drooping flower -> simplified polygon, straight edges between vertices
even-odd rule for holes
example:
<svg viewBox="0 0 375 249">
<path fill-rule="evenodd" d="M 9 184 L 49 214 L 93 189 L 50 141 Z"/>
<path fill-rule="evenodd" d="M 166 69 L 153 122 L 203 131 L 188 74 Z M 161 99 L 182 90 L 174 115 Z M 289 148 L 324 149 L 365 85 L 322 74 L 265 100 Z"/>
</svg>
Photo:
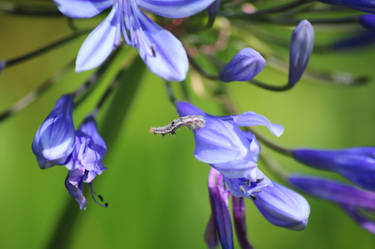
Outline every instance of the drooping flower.
<svg viewBox="0 0 375 249">
<path fill-rule="evenodd" d="M 188 61 L 186 53 L 180 41 L 169 32 L 155 23 L 139 9 L 140 7 L 155 14 L 169 18 L 181 18 L 190 16 L 208 7 L 215 0 L 162 0 L 160 1 L 152 0 L 62 0 L 54 0 L 60 11 L 65 15 L 74 18 L 90 18 L 97 15 L 108 8 L 113 7 L 107 17 L 88 37 L 83 44 L 79 52 L 76 62 L 76 71 L 85 71 L 96 67 L 101 64 L 120 43 L 122 39 L 130 46 L 137 48 L 140 56 L 151 71 L 165 80 L 174 81 L 181 81 L 185 79 L 188 69 Z"/>
<path fill-rule="evenodd" d="M 74 104 L 72 95 L 64 95 L 59 99 L 49 115 L 47 117 L 36 133 L 36 134 L 32 143 L 32 149 L 37 159 L 40 169 L 46 169 L 55 165 L 64 165 L 67 161 L 74 148 L 75 130 L 72 117 Z"/>
<path fill-rule="evenodd" d="M 239 81 L 249 81 L 262 71 L 266 64 L 265 60 L 260 53 L 251 48 L 244 48 L 237 53 L 230 61 L 230 62 L 223 67 L 219 73 L 219 79 L 224 82 Z"/>
<path fill-rule="evenodd" d="M 289 79 L 288 84 L 295 85 L 299 81 L 303 74 L 306 68 L 310 58 L 313 49 L 315 36 L 313 26 L 306 20 L 302 20 L 298 25 L 293 32 L 290 43 L 290 48 L 289 71 Z"/>
<path fill-rule="evenodd" d="M 298 189 L 310 195 L 336 203 L 352 218 L 360 225 L 371 233 L 375 234 L 375 220 L 369 216 L 367 216 L 365 212 L 375 214 L 375 192 L 364 190 L 351 185 L 327 179 L 305 175 L 293 174 L 287 179 L 291 184 Z"/>
<path fill-rule="evenodd" d="M 81 126 L 76 132 L 74 149 L 71 155 L 69 162 L 65 165 L 69 172 L 65 182 L 66 187 L 71 195 L 78 201 L 81 210 L 85 208 L 86 200 L 84 196 L 84 183 L 90 183 L 91 190 L 95 201 L 95 193 L 93 192 L 92 181 L 106 169 L 103 163 L 103 158 L 107 150 L 106 144 L 97 131 L 95 120 L 90 116 L 85 119 L 85 120 Z"/>
<path fill-rule="evenodd" d="M 371 190 L 375 191 L 375 147 L 359 147 L 357 148 L 353 148 L 338 150 L 329 150 L 307 149 L 295 149 L 293 152 L 293 157 L 298 161 L 312 167 L 322 170 L 327 170 L 337 172 L 359 186 Z"/>
<path fill-rule="evenodd" d="M 253 112 L 246 112 L 240 115 L 228 116 L 215 116 L 207 114 L 196 107 L 186 102 L 177 102 L 177 110 L 180 116 L 195 115 L 200 115 L 204 117 L 205 121 L 205 126 L 194 131 L 195 143 L 195 150 L 194 154 L 197 159 L 205 163 L 209 164 L 216 169 L 226 178 L 243 178 L 252 182 L 256 182 L 257 178 L 256 173 L 257 161 L 259 150 L 259 146 L 254 135 L 248 132 L 240 130 L 239 126 L 251 126 L 262 125 L 267 127 L 274 135 L 279 136 L 283 133 L 283 127 L 278 124 L 273 124 L 264 117 Z"/>
</svg>

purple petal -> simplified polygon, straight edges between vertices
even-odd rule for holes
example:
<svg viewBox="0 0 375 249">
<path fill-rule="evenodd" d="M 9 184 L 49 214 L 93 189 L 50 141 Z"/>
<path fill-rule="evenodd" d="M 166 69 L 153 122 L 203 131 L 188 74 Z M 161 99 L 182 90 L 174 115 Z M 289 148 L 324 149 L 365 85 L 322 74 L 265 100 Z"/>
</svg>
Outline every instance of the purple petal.
<svg viewBox="0 0 375 249">
<path fill-rule="evenodd" d="M 66 162 L 73 150 L 75 135 L 75 130 L 72 116 L 74 104 L 72 95 L 65 95 L 60 97 L 53 109 L 36 133 L 32 145 L 33 152 L 36 156 L 41 169 L 45 169 L 55 165 L 62 165 Z"/>
<path fill-rule="evenodd" d="M 195 14 L 207 8 L 214 0 L 137 0 L 137 4 L 141 7 L 153 13 L 164 17 L 175 18 L 181 18 L 190 16 Z"/>
<path fill-rule="evenodd" d="M 249 241 L 247 237 L 246 219 L 245 216 L 245 207 L 244 198 L 239 198 L 232 196 L 233 214 L 236 232 L 237 238 L 242 249 L 253 249 L 253 247 Z"/>
<path fill-rule="evenodd" d="M 331 180 L 316 177 L 293 174 L 288 179 L 291 184 L 298 189 L 306 193 L 319 198 L 345 205 L 361 207 L 362 208 L 375 210 L 375 192 L 368 191 L 355 187 L 351 185 Z"/>
<path fill-rule="evenodd" d="M 375 222 L 372 220 L 371 220 L 363 215 L 355 208 L 351 206 L 342 205 L 342 209 L 355 221 L 361 226 L 368 231 L 373 234 L 375 234 Z"/>
<path fill-rule="evenodd" d="M 368 14 L 366 15 L 362 15 L 359 20 L 361 25 L 365 28 L 371 30 L 375 30 L 375 15 L 373 14 Z"/>
<path fill-rule="evenodd" d="M 207 114 L 201 110 L 193 105 L 187 102 L 179 101 L 177 101 L 176 105 L 177 111 L 180 117 L 181 116 L 196 115 L 200 115 L 204 116 Z"/>
<path fill-rule="evenodd" d="M 74 198 L 75 198 L 78 203 L 81 210 L 85 209 L 86 203 L 86 199 L 84 195 L 84 189 L 83 185 L 82 178 L 84 174 L 84 170 L 72 170 L 74 171 L 69 171 L 68 175 L 65 181 L 65 185 L 70 195 Z"/>
<path fill-rule="evenodd" d="M 283 227 L 294 230 L 303 230 L 307 224 L 310 212 L 310 208 L 308 202 L 302 196 L 295 192 L 283 186 L 273 182 L 273 185 L 262 189 L 256 196 L 254 203 L 265 218 L 274 225 Z"/>
<path fill-rule="evenodd" d="M 249 81 L 262 71 L 266 64 L 266 62 L 262 56 L 258 52 L 251 48 L 244 48 L 237 53 L 230 61 L 229 63 L 224 66 L 221 70 L 219 74 L 219 79 L 224 82 L 239 81 Z"/>
<path fill-rule="evenodd" d="M 162 78 L 169 81 L 181 81 L 185 79 L 187 74 L 189 65 L 187 56 L 185 50 L 180 41 L 169 32 L 158 25 L 151 20 L 138 9 L 135 7 L 135 13 L 140 23 L 140 31 L 137 33 L 139 37 L 139 41 L 137 45 L 140 56 L 148 67 L 150 71 Z"/>
<path fill-rule="evenodd" d="M 224 182 L 222 180 L 222 176 L 215 169 L 211 169 L 209 176 L 209 185 L 208 183 L 210 200 L 212 212 L 215 218 L 218 233 L 221 244 L 223 249 L 234 249 L 233 242 L 233 236 L 231 218 L 228 204 L 229 192 L 225 188 Z M 215 179 L 217 175 L 216 184 Z"/>
<path fill-rule="evenodd" d="M 265 117 L 254 112 L 246 112 L 240 115 L 232 116 L 233 120 L 234 123 L 239 126 L 256 126 L 260 125 L 265 126 L 271 131 L 271 133 L 278 137 L 280 137 L 283 133 L 284 129 L 282 125 L 278 124 L 273 124 L 266 118 Z"/>
<path fill-rule="evenodd" d="M 91 116 L 88 116 L 84 121 L 80 127 L 79 130 L 90 137 L 96 145 L 101 146 L 106 152 L 107 148 L 106 144 L 103 139 L 98 132 L 96 123 L 95 119 Z"/>
<path fill-rule="evenodd" d="M 94 68 L 98 66 L 103 63 L 113 50 L 120 44 L 121 40 L 121 28 L 120 23 L 121 13 L 117 9 L 117 4 L 112 9 L 110 13 L 104 21 L 93 31 L 89 35 L 86 39 L 81 47 L 76 60 L 76 72 L 86 71 Z"/>
<path fill-rule="evenodd" d="M 113 5 L 113 0 L 53 0 L 54 2 L 57 6 L 60 11 L 65 15 L 72 18 L 90 18 L 97 15 L 106 9 Z"/>
<path fill-rule="evenodd" d="M 216 224 L 215 217 L 211 214 L 209 221 L 207 225 L 204 237 L 206 243 L 209 249 L 213 249 L 217 247 L 219 242 L 217 235 L 217 229 Z"/>
<path fill-rule="evenodd" d="M 203 162 L 212 164 L 230 162 L 228 161 L 238 160 L 245 157 L 248 152 L 248 147 L 249 143 L 243 135 L 241 130 L 236 126 L 229 122 L 223 121 L 219 119 L 206 118 L 205 126 L 199 129 L 195 133 L 195 141 L 196 145 L 194 154 L 197 159 Z"/>
</svg>

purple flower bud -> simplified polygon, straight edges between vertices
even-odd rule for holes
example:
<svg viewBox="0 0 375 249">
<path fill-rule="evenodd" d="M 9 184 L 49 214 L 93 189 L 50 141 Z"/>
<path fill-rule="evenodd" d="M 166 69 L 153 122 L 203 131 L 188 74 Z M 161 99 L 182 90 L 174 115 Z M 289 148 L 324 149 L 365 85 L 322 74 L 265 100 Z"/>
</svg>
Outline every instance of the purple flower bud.
<svg viewBox="0 0 375 249">
<path fill-rule="evenodd" d="M 368 191 L 360 189 L 351 185 L 331 180 L 316 177 L 293 174 L 288 179 L 291 184 L 302 191 L 316 197 L 337 203 L 352 219 L 365 229 L 374 234 L 375 234 L 375 222 L 365 215 L 363 214 L 367 211 L 375 212 L 375 192 Z"/>
<path fill-rule="evenodd" d="M 275 225 L 295 230 L 303 230 L 307 224 L 310 212 L 310 208 L 308 202 L 302 196 L 295 192 L 283 186 L 273 182 L 273 185 L 264 188 L 254 196 L 257 197 L 253 200 L 255 204 L 264 217 L 270 222 Z"/>
<path fill-rule="evenodd" d="M 302 20 L 298 25 L 294 31 L 291 38 L 290 45 L 290 50 L 289 73 L 289 79 L 288 84 L 292 85 L 296 84 L 302 76 L 306 68 L 310 58 L 313 49 L 314 41 L 314 30 L 311 24 L 306 20 Z"/>
<path fill-rule="evenodd" d="M 73 98 L 71 95 L 64 95 L 59 99 L 51 112 L 38 130 L 34 138 L 32 145 L 32 149 L 37 159 L 40 168 L 45 169 L 55 165 L 61 165 L 65 164 L 73 150 L 75 137 L 75 132 L 72 118 L 73 108 L 74 107 Z"/>
<path fill-rule="evenodd" d="M 234 221 L 237 238 L 242 249 L 253 249 L 253 247 L 249 241 L 247 237 L 246 219 L 245 216 L 245 205 L 244 198 L 239 198 L 232 196 L 233 214 Z"/>
<path fill-rule="evenodd" d="M 216 17 L 220 7 L 221 0 L 215 0 L 207 9 L 209 17 L 209 23 L 213 23 Z"/>
<path fill-rule="evenodd" d="M 213 217 L 215 218 L 216 229 L 218 233 L 221 244 L 223 249 L 233 249 L 233 236 L 231 218 L 228 204 L 228 200 L 230 193 L 226 188 L 221 174 L 217 171 L 215 169 L 211 169 L 209 176 L 208 184 L 210 200 Z"/>
<path fill-rule="evenodd" d="M 359 147 L 357 148 L 352 148 L 340 150 L 326 150 L 304 149 L 297 149 L 293 151 L 293 155 L 296 160 L 309 166 L 319 169 L 333 171 L 338 173 L 360 186 L 370 190 L 375 190 L 375 147 Z"/>
<path fill-rule="evenodd" d="M 373 14 L 368 14 L 366 15 L 362 15 L 359 20 L 361 25 L 365 28 L 371 30 L 375 30 L 375 15 Z"/>
<path fill-rule="evenodd" d="M 354 9 L 357 9 L 362 11 L 367 12 L 375 13 L 375 2 L 372 0 L 320 0 L 318 1 L 324 2 L 328 4 L 340 5 L 350 7 Z"/>
<path fill-rule="evenodd" d="M 287 179 L 293 186 L 302 191 L 313 196 L 330 201 L 340 204 L 359 207 L 367 209 L 375 210 L 375 193 L 370 191 L 363 190 L 354 186 L 331 180 L 310 176 L 301 175 L 297 174 L 293 174 Z"/>
<path fill-rule="evenodd" d="M 266 64 L 266 62 L 260 53 L 251 48 L 244 48 L 235 55 L 228 64 L 224 66 L 219 73 L 219 79 L 224 82 L 239 81 L 246 81 L 250 80 L 256 76 L 256 75 L 262 71 Z"/>
</svg>

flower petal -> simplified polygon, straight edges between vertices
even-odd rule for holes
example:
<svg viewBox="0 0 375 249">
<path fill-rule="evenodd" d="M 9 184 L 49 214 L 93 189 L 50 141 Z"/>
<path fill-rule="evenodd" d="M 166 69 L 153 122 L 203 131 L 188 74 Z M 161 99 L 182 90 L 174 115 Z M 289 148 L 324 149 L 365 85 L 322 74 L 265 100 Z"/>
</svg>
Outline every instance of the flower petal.
<svg viewBox="0 0 375 249">
<path fill-rule="evenodd" d="M 371 220 L 363 215 L 355 208 L 351 206 L 342 205 L 342 209 L 355 221 L 361 226 L 368 231 L 373 234 L 375 234 L 375 222 L 372 220 Z"/>
<path fill-rule="evenodd" d="M 190 16 L 195 14 L 207 8 L 215 0 L 137 0 L 137 4 L 141 7 L 153 13 L 164 17 L 175 18 L 181 18 Z"/>
<path fill-rule="evenodd" d="M 74 198 L 75 198 L 78 203 L 81 210 L 85 209 L 86 203 L 86 199 L 84 195 L 84 188 L 83 184 L 82 179 L 84 175 L 84 170 L 71 170 L 73 171 L 69 171 L 68 175 L 65 181 L 65 185 L 70 195 Z"/>
<path fill-rule="evenodd" d="M 61 12 L 65 15 L 72 18 L 90 18 L 97 15 L 103 11 L 108 8 L 113 4 L 113 0 L 53 0 L 54 2 L 57 6 L 60 11 Z"/>
<path fill-rule="evenodd" d="M 229 122 L 223 121 L 219 119 L 207 118 L 205 126 L 199 129 L 194 133 L 196 145 L 194 154 L 197 159 L 203 162 L 213 164 L 218 163 L 222 163 L 240 159 L 245 157 L 248 151 L 249 141 L 242 135 L 242 131 L 236 126 Z"/>
<path fill-rule="evenodd" d="M 179 101 L 177 101 L 176 104 L 177 111 L 180 117 L 191 115 L 200 115 L 204 116 L 207 114 L 201 110 L 193 105 L 187 102 Z"/>
<path fill-rule="evenodd" d="M 120 14 L 117 10 L 117 5 L 112 8 L 110 13 L 106 19 L 93 31 L 89 35 L 81 47 L 76 60 L 76 72 L 86 71 L 94 68 L 102 64 L 105 60 L 116 47 L 120 44 L 121 40 Z"/>
<path fill-rule="evenodd" d="M 253 247 L 249 241 L 247 237 L 247 231 L 245 213 L 245 207 L 244 198 L 239 198 L 232 196 L 233 216 L 237 238 L 242 249 L 253 249 Z"/>
<path fill-rule="evenodd" d="M 256 126 L 260 125 L 265 126 L 271 131 L 271 133 L 278 137 L 280 137 L 283 133 L 284 129 L 282 125 L 278 124 L 274 124 L 270 122 L 267 118 L 254 112 L 246 112 L 240 115 L 232 116 L 233 122 L 239 126 Z"/>
<path fill-rule="evenodd" d="M 143 29 L 139 32 L 137 32 L 139 42 L 137 44 L 140 57 L 141 57 L 150 70 L 152 72 L 162 78 L 169 81 L 181 81 L 185 79 L 188 71 L 189 64 L 186 52 L 180 41 L 169 32 L 158 25 L 151 20 L 138 9 L 136 7 L 135 12 L 140 23 L 139 29 Z"/>
<path fill-rule="evenodd" d="M 308 202 L 302 196 L 295 192 L 283 186 L 273 182 L 273 185 L 262 189 L 256 196 L 254 203 L 265 218 L 274 225 L 284 227 L 289 229 L 298 230 L 303 230 L 307 224 L 310 212 L 310 208 Z"/>
</svg>

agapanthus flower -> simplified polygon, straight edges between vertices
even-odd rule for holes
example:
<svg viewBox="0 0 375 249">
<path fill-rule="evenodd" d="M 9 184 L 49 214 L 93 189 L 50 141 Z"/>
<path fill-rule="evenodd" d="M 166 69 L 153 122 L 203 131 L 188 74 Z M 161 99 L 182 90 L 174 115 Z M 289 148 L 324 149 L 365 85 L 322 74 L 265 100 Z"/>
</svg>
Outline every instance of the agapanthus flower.
<svg viewBox="0 0 375 249">
<path fill-rule="evenodd" d="M 51 112 L 38 130 L 34 138 L 32 145 L 32 149 L 37 159 L 40 168 L 45 169 L 57 165 L 64 165 L 69 171 L 68 175 L 65 182 L 65 185 L 70 194 L 75 198 L 79 205 L 80 209 L 84 209 L 86 205 L 86 200 L 83 189 L 85 183 L 90 183 L 93 199 L 100 205 L 96 200 L 94 191 L 92 185 L 92 181 L 106 169 L 103 163 L 103 158 L 107 150 L 105 142 L 98 133 L 95 120 L 92 116 L 88 116 L 76 132 L 74 126 L 72 117 L 73 111 L 73 97 L 70 95 L 65 95 L 60 98 Z"/>
<path fill-rule="evenodd" d="M 375 192 L 364 190 L 354 186 L 336 181 L 322 178 L 305 175 L 293 174 L 288 179 L 291 184 L 296 188 L 310 195 L 336 203 L 352 218 L 360 225 L 371 233 L 375 234 L 375 220 L 369 215 L 375 213 Z"/>
<path fill-rule="evenodd" d="M 64 165 L 69 158 L 73 150 L 73 146 L 75 138 L 75 129 L 72 116 L 74 107 L 73 98 L 71 95 L 64 95 L 59 99 L 49 115 L 47 117 L 36 133 L 36 134 L 32 143 L 32 149 L 37 159 L 40 168 L 45 169 L 55 165 Z"/>
<path fill-rule="evenodd" d="M 197 159 L 205 163 L 209 164 L 220 172 L 225 178 L 243 178 L 252 182 L 256 182 L 257 178 L 257 173 L 256 169 L 259 150 L 259 146 L 254 135 L 249 132 L 241 131 L 240 126 L 253 126 L 262 125 L 267 127 L 274 135 L 279 136 L 283 133 L 283 127 L 278 124 L 273 124 L 266 118 L 254 112 L 246 112 L 240 115 L 226 116 L 214 116 L 206 113 L 194 106 L 186 102 L 177 102 L 177 111 L 180 116 L 195 115 L 200 115 L 204 117 L 205 121 L 205 126 L 194 131 L 195 143 L 195 150 L 194 154 Z"/>
<path fill-rule="evenodd" d="M 301 149 L 297 149 L 293 150 L 293 156 L 296 160 L 305 164 L 306 165 L 322 170 L 327 170 L 336 172 L 342 175 L 354 183 L 364 188 L 375 191 L 375 147 L 359 147 L 357 148 L 353 148 L 338 150 Z"/>
<path fill-rule="evenodd" d="M 122 38 L 130 46 L 137 48 L 140 56 L 152 72 L 166 80 L 173 81 L 181 81 L 185 79 L 188 69 L 188 61 L 186 53 L 180 41 L 169 32 L 158 25 L 154 22 L 139 9 L 142 8 L 154 14 L 169 18 L 182 18 L 190 16 L 208 7 L 214 0 L 101 0 L 54 0 L 59 9 L 64 15 L 74 18 L 90 18 L 97 15 L 108 8 L 113 7 L 107 17 L 88 37 L 83 44 L 79 52 L 76 62 L 76 71 L 85 71 L 96 67 L 102 63 L 109 55 L 121 42 Z"/>
</svg>

